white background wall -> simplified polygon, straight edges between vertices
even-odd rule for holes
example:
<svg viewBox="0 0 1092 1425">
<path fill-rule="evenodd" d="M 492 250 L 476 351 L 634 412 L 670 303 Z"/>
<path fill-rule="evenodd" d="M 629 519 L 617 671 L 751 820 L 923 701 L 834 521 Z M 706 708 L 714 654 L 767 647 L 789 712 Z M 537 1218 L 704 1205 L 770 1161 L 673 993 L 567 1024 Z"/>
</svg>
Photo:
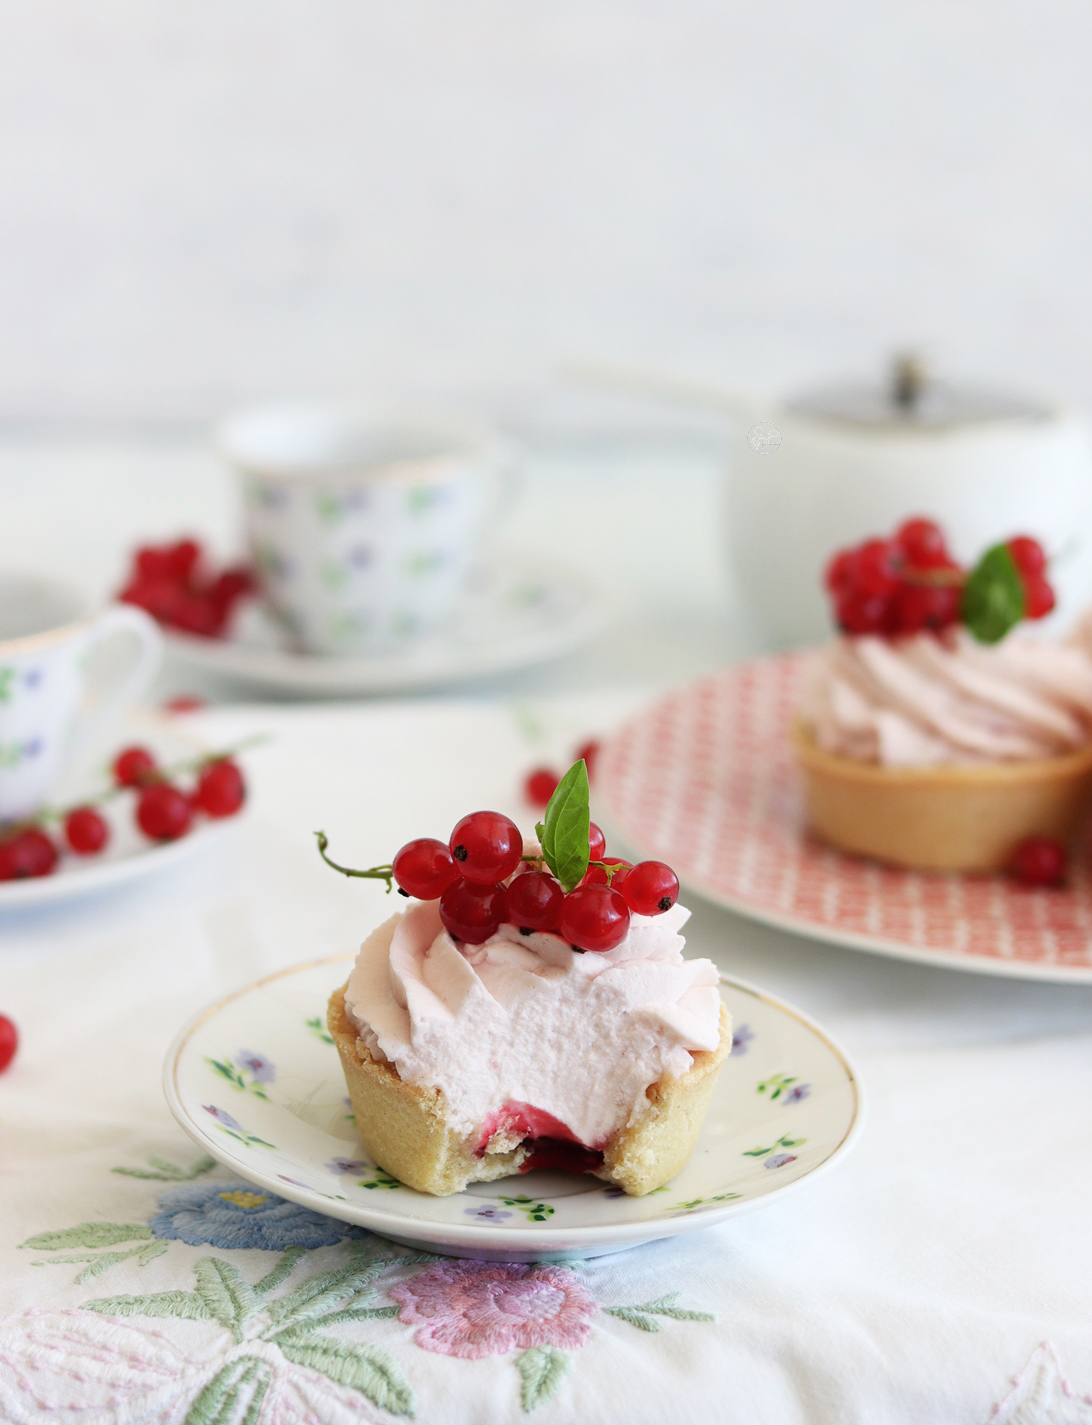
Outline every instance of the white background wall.
<svg viewBox="0 0 1092 1425">
<path fill-rule="evenodd" d="M 752 385 L 791 384 L 845 368 L 867 369 L 895 341 L 927 342 L 947 368 L 1092 398 L 1092 11 L 1085 0 L 751 0 L 0 0 L 0 420 L 202 420 L 245 396 L 403 385 L 491 389 L 535 382 L 556 355 L 581 351 L 650 359 Z"/>
</svg>

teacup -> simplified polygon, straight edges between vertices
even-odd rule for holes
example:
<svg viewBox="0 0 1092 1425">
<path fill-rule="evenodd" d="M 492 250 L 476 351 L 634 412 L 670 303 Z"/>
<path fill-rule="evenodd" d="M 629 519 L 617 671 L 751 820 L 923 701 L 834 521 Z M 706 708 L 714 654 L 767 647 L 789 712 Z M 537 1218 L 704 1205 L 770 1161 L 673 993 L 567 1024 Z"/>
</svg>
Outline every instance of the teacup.
<svg viewBox="0 0 1092 1425">
<path fill-rule="evenodd" d="M 48 801 L 63 774 L 98 747 L 111 723 L 145 691 L 159 668 L 163 642 L 154 621 L 138 609 L 118 605 L 94 615 L 77 592 L 52 580 L 28 574 L 0 573 L 0 821 L 14 820 L 36 812 Z M 132 656 L 104 667 L 107 643 L 129 641 Z"/>
<path fill-rule="evenodd" d="M 489 429 L 462 417 L 405 408 L 371 408 L 299 403 L 255 408 L 230 418 L 219 431 L 218 449 L 243 476 L 247 538 L 267 606 L 302 650 L 329 655 L 373 654 L 401 650 L 444 626 L 467 582 L 482 534 L 496 506 L 507 469 L 507 453 Z"/>
</svg>

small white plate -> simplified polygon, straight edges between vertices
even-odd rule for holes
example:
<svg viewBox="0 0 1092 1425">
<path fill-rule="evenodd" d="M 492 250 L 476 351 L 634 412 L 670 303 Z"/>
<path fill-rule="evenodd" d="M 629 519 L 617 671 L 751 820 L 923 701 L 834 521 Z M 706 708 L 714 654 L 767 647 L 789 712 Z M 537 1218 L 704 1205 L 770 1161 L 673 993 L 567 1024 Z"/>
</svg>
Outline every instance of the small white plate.
<svg viewBox="0 0 1092 1425">
<path fill-rule="evenodd" d="M 182 1031 L 166 1056 L 163 1083 L 169 1106 L 183 1128 L 203 1148 L 250 1181 L 318 1212 L 356 1223 L 401 1243 L 451 1255 L 500 1260 L 563 1260 L 601 1255 L 704 1227 L 760 1205 L 806 1182 L 844 1156 L 857 1136 L 863 1116 L 859 1080 L 843 1052 L 806 1016 L 747 985 L 722 978 L 722 995 L 733 1017 L 735 1043 L 721 1073 L 702 1135 L 690 1163 L 670 1184 L 643 1198 L 627 1197 L 594 1177 L 538 1172 L 476 1185 L 450 1198 L 425 1196 L 395 1181 L 368 1159 L 355 1133 L 339 1059 L 324 1026 L 327 996 L 345 977 L 351 956 L 341 956 L 288 969 L 245 988 L 205 1010 Z"/>
<path fill-rule="evenodd" d="M 98 808 L 110 826 L 110 840 L 102 853 L 92 856 L 78 856 L 63 850 L 56 872 L 48 876 L 0 883 L 0 912 L 55 903 L 98 892 L 165 869 L 218 841 L 239 818 L 217 822 L 197 817 L 188 833 L 174 842 L 150 842 L 135 824 L 133 794 L 123 793 Z M 120 726 L 113 741 L 116 749 L 134 743 L 148 748 L 163 766 L 196 758 L 211 749 L 196 740 L 173 718 L 140 711 L 132 713 Z M 106 766 L 62 784 L 54 804 L 68 807 L 101 792 L 110 782 L 110 770 Z M 59 841 L 60 829 L 51 824 L 49 833 Z"/>
<path fill-rule="evenodd" d="M 245 610 L 232 636 L 218 641 L 165 630 L 168 650 L 178 663 L 277 691 L 316 695 L 404 693 L 536 664 L 558 656 L 587 641 L 603 628 L 609 613 L 608 601 L 599 585 L 579 571 L 540 556 L 507 556 L 499 557 L 475 573 L 447 633 L 387 655 L 342 657 L 301 653 L 288 648 L 283 631 L 255 603 Z"/>
</svg>

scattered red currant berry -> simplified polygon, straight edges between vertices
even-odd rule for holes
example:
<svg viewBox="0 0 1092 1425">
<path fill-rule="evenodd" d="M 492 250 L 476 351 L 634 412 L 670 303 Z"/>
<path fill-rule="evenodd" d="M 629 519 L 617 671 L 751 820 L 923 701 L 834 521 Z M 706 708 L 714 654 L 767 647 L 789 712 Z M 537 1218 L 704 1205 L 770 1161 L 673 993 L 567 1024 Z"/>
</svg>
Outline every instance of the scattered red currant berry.
<svg viewBox="0 0 1092 1425">
<path fill-rule="evenodd" d="M 895 620 L 897 633 L 912 634 L 928 630 L 939 631 L 957 622 L 959 618 L 962 592 L 960 586 L 903 583 L 895 598 Z"/>
<path fill-rule="evenodd" d="M 531 870 L 518 874 L 507 887 L 507 919 L 524 931 L 550 932 L 558 929 L 564 894 L 558 881 L 547 872 Z"/>
<path fill-rule="evenodd" d="M 57 848 L 49 836 L 38 827 L 28 827 L 11 835 L 0 844 L 0 880 L 24 879 L 48 876 L 55 870 L 59 859 Z"/>
<path fill-rule="evenodd" d="M 140 791 L 136 811 L 137 824 L 147 837 L 159 841 L 169 841 L 179 838 L 188 831 L 192 820 L 193 808 L 190 798 L 176 787 L 166 782 L 158 782 L 145 787 Z"/>
<path fill-rule="evenodd" d="M 602 860 L 606 849 L 606 840 L 604 834 L 597 824 L 591 822 L 589 828 L 589 851 L 590 859 L 594 861 Z"/>
<path fill-rule="evenodd" d="M 479 811 L 462 818 L 452 832 L 449 845 L 461 875 L 467 880 L 482 885 L 496 884 L 511 875 L 520 866 L 523 850 L 523 839 L 518 827 L 506 816 L 495 812 Z"/>
<path fill-rule="evenodd" d="M 192 799 L 195 806 L 211 818 L 225 818 L 236 814 L 241 808 L 245 800 L 246 790 L 243 774 L 237 763 L 229 758 L 220 758 L 210 763 L 201 771 Z"/>
<path fill-rule="evenodd" d="M 630 925 L 630 912 L 620 892 L 604 886 L 590 885 L 578 887 L 565 896 L 560 917 L 560 933 L 574 948 L 600 953 L 613 949 L 624 939 Z"/>
<path fill-rule="evenodd" d="M 162 705 L 163 710 L 171 714 L 180 715 L 202 710 L 206 704 L 204 699 L 196 695 L 179 695 L 166 700 Z"/>
<path fill-rule="evenodd" d="M 1032 579 L 1043 574 L 1047 564 L 1046 555 L 1040 543 L 1032 537 L 1020 535 L 1007 541 L 1007 547 L 1018 572 L 1027 579 Z"/>
<path fill-rule="evenodd" d="M 182 582 L 187 581 L 192 577 L 202 553 L 200 543 L 190 538 L 184 538 L 162 549 L 162 553 L 167 576 Z"/>
<path fill-rule="evenodd" d="M 636 864 L 626 877 L 620 892 L 632 912 L 648 916 L 662 914 L 671 908 L 677 900 L 679 892 L 679 880 L 670 867 L 658 861 L 647 861 Z"/>
<path fill-rule="evenodd" d="M 1025 608 L 1025 617 L 1032 621 L 1046 617 L 1055 608 L 1055 596 L 1051 585 L 1041 575 L 1024 578 Z"/>
<path fill-rule="evenodd" d="M 114 781 L 120 786 L 136 787 L 144 784 L 156 770 L 157 765 L 154 756 L 144 748 L 139 746 L 131 746 L 122 750 L 116 757 L 113 764 Z"/>
<path fill-rule="evenodd" d="M 824 583 L 829 592 L 837 596 L 851 591 L 855 587 L 856 569 L 856 553 L 852 550 L 840 550 L 831 557 L 824 572 Z"/>
<path fill-rule="evenodd" d="M 944 534 L 935 522 L 921 517 L 905 521 L 897 530 L 894 542 L 905 563 L 918 569 L 930 569 L 944 566 L 949 560 Z"/>
<path fill-rule="evenodd" d="M 1031 837 L 1020 843 L 1013 854 L 1009 867 L 1010 876 L 1027 887 L 1058 887 L 1064 884 L 1068 871 L 1066 850 L 1056 841 L 1047 837 Z"/>
<path fill-rule="evenodd" d="M 17 1052 L 19 1036 L 15 1024 L 8 1016 L 0 1014 L 0 1073 L 4 1072 L 9 1067 Z"/>
<path fill-rule="evenodd" d="M 574 761 L 584 760 L 590 781 L 594 778 L 597 761 L 600 750 L 599 740 L 591 739 L 582 744 L 576 751 Z"/>
<path fill-rule="evenodd" d="M 418 838 L 404 845 L 393 858 L 392 866 L 394 877 L 399 887 L 409 895 L 422 900 L 434 900 L 441 896 L 461 876 L 448 846 L 436 838 Z"/>
<path fill-rule="evenodd" d="M 525 795 L 530 804 L 537 807 L 545 807 L 549 802 L 560 780 L 557 774 L 550 769 L 544 767 L 535 769 L 527 776 L 524 786 Z"/>
<path fill-rule="evenodd" d="M 599 857 L 600 865 L 590 865 L 581 882 L 582 885 L 609 885 L 618 890 L 633 866 L 621 858 L 615 857 Z M 616 868 L 608 879 L 607 867 Z"/>
<path fill-rule="evenodd" d="M 109 839 L 109 826 L 101 814 L 92 807 L 79 807 L 68 813 L 64 825 L 65 838 L 71 850 L 80 855 L 93 855 L 103 850 Z"/>
<path fill-rule="evenodd" d="M 504 885 L 476 883 L 461 877 L 448 886 L 440 897 L 439 910 L 441 921 L 452 937 L 469 944 L 480 944 L 494 935 L 506 917 L 506 894 Z"/>
</svg>

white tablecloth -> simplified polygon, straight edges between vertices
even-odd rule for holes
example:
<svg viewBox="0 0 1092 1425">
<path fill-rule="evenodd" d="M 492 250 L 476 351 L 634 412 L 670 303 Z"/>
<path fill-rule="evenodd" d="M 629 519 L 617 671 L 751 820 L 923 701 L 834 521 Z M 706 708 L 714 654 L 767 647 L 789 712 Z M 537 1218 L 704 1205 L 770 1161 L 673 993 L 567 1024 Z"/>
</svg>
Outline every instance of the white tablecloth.
<svg viewBox="0 0 1092 1425">
<path fill-rule="evenodd" d="M 633 699 L 619 696 L 510 704 L 440 701 L 359 708 L 235 709 L 200 715 L 192 725 L 218 745 L 255 730 L 274 737 L 249 757 L 253 794 L 248 814 L 216 851 L 98 899 L 0 918 L 0 1005 L 21 1027 L 22 1052 L 0 1084 L 0 1421 L 262 1425 L 388 1420 L 411 1409 L 422 1425 L 592 1421 L 599 1425 L 710 1421 L 733 1425 L 1088 1425 L 1092 1420 L 1092 991 L 935 971 L 795 939 L 697 903 L 688 934 L 692 950 L 802 1006 L 842 1041 L 860 1066 L 870 1106 L 864 1136 L 851 1158 L 806 1189 L 720 1227 L 558 1272 L 550 1290 L 566 1294 L 566 1375 L 518 1370 L 520 1334 L 537 1307 L 523 1268 L 506 1269 L 514 1318 L 489 1355 L 467 1356 L 437 1348 L 409 1305 L 427 1289 L 452 1304 L 448 1346 L 459 1347 L 459 1324 L 487 1286 L 465 1264 L 387 1263 L 400 1249 L 338 1236 L 285 1259 L 292 1223 L 256 1246 L 229 1239 L 208 1214 L 231 1174 L 208 1165 L 169 1116 L 158 1086 L 163 1051 L 183 1020 L 222 992 L 284 965 L 352 949 L 385 909 L 381 886 L 340 880 L 319 863 L 310 833 L 322 825 L 346 862 L 378 862 L 412 834 L 441 833 L 471 806 L 494 805 L 530 820 L 517 795 L 521 773 L 537 759 L 560 761 L 582 734 L 605 730 Z M 289 1274 L 264 1285 L 269 1304 L 370 1253 L 384 1259 L 374 1277 L 381 1314 L 340 1327 L 343 1354 L 320 1360 L 260 1338 L 272 1319 L 261 1309 L 233 1336 L 231 1297 L 285 1265 Z M 178 1216 L 180 1194 L 211 1222 L 204 1245 L 187 1245 Z"/>
</svg>

